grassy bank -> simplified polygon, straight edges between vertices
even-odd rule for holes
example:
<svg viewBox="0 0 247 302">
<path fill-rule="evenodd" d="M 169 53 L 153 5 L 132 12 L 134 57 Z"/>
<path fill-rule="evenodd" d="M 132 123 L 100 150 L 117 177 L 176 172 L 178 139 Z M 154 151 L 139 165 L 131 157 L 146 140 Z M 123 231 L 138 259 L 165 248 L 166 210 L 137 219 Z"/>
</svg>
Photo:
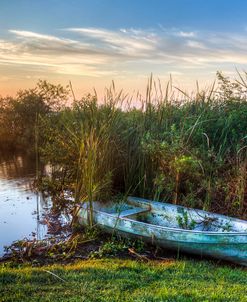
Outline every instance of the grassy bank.
<svg viewBox="0 0 247 302">
<path fill-rule="evenodd" d="M 210 262 L 202 261 L 196 262 L 192 260 L 152 261 L 146 263 L 142 263 L 132 260 L 106 259 L 94 260 L 82 261 L 69 265 L 59 265 L 47 266 L 36 268 L 28 266 L 22 266 L 15 268 L 11 268 L 6 265 L 0 266 L 0 283 L 1 301 L 19 301 L 23 302 L 28 301 L 142 301 L 232 301 L 247 301 L 247 271 L 240 268 L 225 266 L 218 266 Z"/>
<path fill-rule="evenodd" d="M 1 280 L 3 295 L 3 301 L 121 301 L 239 301 L 246 301 L 247 279 L 247 272 L 237 268 L 219 267 L 207 262 L 202 262 L 196 263 L 192 261 L 158 262 L 153 262 L 146 264 L 128 260 L 106 259 L 102 260 L 79 262 L 75 264 L 66 266 L 54 265 L 56 266 L 38 268 L 24 267 L 14 269 L 2 268 L 1 273 Z M 46 271 L 54 273 L 65 281 L 60 280 Z"/>
</svg>

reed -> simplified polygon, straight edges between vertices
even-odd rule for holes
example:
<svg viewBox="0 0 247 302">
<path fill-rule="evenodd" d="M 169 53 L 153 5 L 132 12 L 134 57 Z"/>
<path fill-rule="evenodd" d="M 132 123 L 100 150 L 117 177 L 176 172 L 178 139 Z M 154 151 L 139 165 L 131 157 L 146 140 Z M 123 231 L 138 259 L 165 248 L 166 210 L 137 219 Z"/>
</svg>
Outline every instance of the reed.
<svg viewBox="0 0 247 302">
<path fill-rule="evenodd" d="M 247 92 L 246 73 L 238 74 L 239 80 L 231 81 L 218 72 L 217 82 L 207 89 L 201 90 L 198 84 L 196 93 L 189 94 L 173 86 L 171 78 L 163 90 L 160 83 L 150 77 L 145 96 L 127 96 L 121 91 L 117 93 L 114 82 L 107 91 L 103 103 L 98 100 L 97 95 L 88 95 L 79 100 L 74 99 L 73 106 L 60 108 L 41 115 L 39 130 L 39 152 L 44 161 L 53 165 L 53 180 L 64 184 L 60 188 L 73 190 L 76 203 L 88 200 L 91 208 L 93 200 L 98 199 L 106 200 L 119 193 L 136 195 L 205 209 L 243 217 L 247 215 L 246 186 L 247 138 L 246 134 L 247 124 Z M 0 110 L 0 114 L 6 119 L 6 102 L 5 107 Z M 7 112 L 14 112 L 13 108 Z M 92 224 L 92 217 L 88 216 Z"/>
</svg>

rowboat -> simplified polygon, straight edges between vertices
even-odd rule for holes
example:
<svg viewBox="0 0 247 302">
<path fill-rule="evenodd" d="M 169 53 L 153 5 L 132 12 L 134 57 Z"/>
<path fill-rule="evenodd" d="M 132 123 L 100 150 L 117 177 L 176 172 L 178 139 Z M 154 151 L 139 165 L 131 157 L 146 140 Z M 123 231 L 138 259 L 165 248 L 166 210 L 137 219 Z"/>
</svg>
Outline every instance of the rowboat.
<svg viewBox="0 0 247 302">
<path fill-rule="evenodd" d="M 221 259 L 247 266 L 247 221 L 204 211 L 167 203 L 163 203 L 135 197 L 129 197 L 125 202 L 115 203 L 108 203 L 94 202 L 91 208 L 88 203 L 84 203 L 80 209 L 78 214 L 79 222 L 83 225 L 88 224 L 89 216 L 93 219 L 93 223 L 108 232 L 116 232 L 129 237 L 136 237 L 156 245 L 169 249 Z"/>
</svg>

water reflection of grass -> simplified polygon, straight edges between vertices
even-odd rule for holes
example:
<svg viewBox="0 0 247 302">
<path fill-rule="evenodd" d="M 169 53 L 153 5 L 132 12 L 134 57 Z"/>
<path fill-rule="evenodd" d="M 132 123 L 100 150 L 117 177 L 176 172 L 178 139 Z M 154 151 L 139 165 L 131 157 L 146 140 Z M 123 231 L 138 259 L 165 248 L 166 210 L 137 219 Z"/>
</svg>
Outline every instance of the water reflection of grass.
<svg viewBox="0 0 247 302">
<path fill-rule="evenodd" d="M 163 261 L 151 261 L 147 263 L 142 263 L 131 260 L 107 259 L 98 260 L 82 261 L 69 265 L 60 265 L 46 266 L 37 268 L 29 266 L 22 266 L 14 268 L 4 265 L 0 267 L 0 283 L 1 301 L 111 301 L 246 301 L 247 281 L 247 271 L 239 268 L 223 266 L 220 267 L 210 262 L 197 262 L 189 260 L 180 260 L 167 262 Z"/>
</svg>

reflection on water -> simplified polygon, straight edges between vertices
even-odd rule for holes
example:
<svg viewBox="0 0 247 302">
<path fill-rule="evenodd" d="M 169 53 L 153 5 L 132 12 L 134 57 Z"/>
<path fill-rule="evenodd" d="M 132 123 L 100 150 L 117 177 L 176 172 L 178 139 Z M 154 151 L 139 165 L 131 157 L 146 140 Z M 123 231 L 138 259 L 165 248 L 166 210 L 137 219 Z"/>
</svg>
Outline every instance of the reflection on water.
<svg viewBox="0 0 247 302">
<path fill-rule="evenodd" d="M 9 245 L 15 240 L 23 239 L 25 237 L 29 237 L 34 236 L 38 239 L 43 239 L 47 232 L 47 226 L 41 223 L 40 217 L 47 211 L 51 203 L 50 199 L 45 199 L 40 193 L 36 193 L 30 189 L 35 176 L 35 161 L 25 156 L 16 155 L 6 157 L 0 156 L 0 255 L 3 254 L 4 246 Z"/>
</svg>

